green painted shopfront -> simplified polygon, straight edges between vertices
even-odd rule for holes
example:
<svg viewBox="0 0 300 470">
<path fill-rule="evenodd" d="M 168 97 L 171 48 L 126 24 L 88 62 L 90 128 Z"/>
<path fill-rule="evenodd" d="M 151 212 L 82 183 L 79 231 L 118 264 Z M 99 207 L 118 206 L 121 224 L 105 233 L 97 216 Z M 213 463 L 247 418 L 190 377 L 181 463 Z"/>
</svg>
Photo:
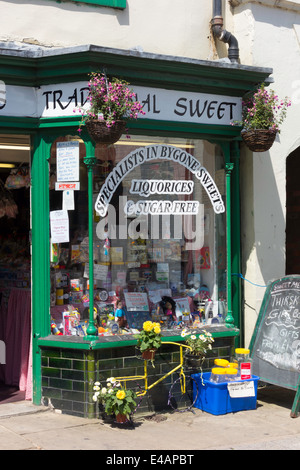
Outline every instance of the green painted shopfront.
<svg viewBox="0 0 300 470">
<path fill-rule="evenodd" d="M 89 45 L 63 49 L 1 50 L 0 123 L 1 189 L 0 212 L 1 233 L 0 286 L 1 299 L 0 322 L 0 339 L 3 352 L 0 367 L 0 383 L 18 388 L 36 405 L 49 405 L 66 413 L 90 418 L 99 416 L 97 405 L 93 400 L 93 383 L 114 376 L 140 376 L 144 366 L 136 345 L 136 336 L 145 321 L 151 320 L 160 323 L 164 340 L 154 362 L 148 366 L 149 380 L 156 380 L 178 361 L 178 348 L 168 342 L 183 342 L 182 329 L 187 327 L 199 332 L 206 328 L 214 337 L 213 347 L 205 359 L 203 370 L 210 369 L 216 357 L 230 359 L 234 346 L 243 345 L 243 327 L 242 291 L 239 277 L 241 258 L 240 223 L 240 128 L 231 124 L 241 118 L 242 97 L 268 78 L 273 70 L 218 61 L 214 62 L 104 48 Z M 114 144 L 95 143 L 84 126 L 78 131 L 81 120 L 80 109 L 87 107 L 89 75 L 93 71 L 128 81 L 143 107 L 144 114 L 127 122 L 126 130 Z M 170 376 L 151 392 L 138 411 L 145 413 L 168 409 L 168 391 L 174 378 Z M 119 299 L 126 313 L 126 326 L 116 321 L 115 312 Z M 166 299 L 172 301 L 175 314 L 171 322 L 164 308 Z"/>
</svg>

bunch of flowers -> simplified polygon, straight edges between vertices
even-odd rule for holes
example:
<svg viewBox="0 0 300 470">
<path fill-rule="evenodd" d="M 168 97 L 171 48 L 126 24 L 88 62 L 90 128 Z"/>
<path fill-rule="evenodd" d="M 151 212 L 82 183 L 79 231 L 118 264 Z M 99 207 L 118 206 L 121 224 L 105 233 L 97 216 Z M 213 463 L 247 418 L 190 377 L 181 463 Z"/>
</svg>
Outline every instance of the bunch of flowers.
<svg viewBox="0 0 300 470">
<path fill-rule="evenodd" d="M 159 323 L 151 322 L 152 321 L 147 321 L 143 323 L 143 330 L 136 336 L 137 340 L 137 344 L 141 352 L 143 352 L 149 349 L 158 349 L 161 344 L 161 328 Z"/>
<path fill-rule="evenodd" d="M 271 129 L 277 132 L 280 132 L 279 128 L 286 117 L 288 107 L 291 106 L 291 100 L 287 97 L 280 100 L 273 90 L 267 91 L 263 83 L 258 90 L 245 100 L 242 103 L 242 121 L 236 121 L 232 124 L 242 126 L 245 130 L 258 129 Z"/>
<path fill-rule="evenodd" d="M 93 400 L 102 403 L 105 407 L 105 412 L 109 415 L 116 415 L 120 414 L 124 415 L 128 418 L 131 413 L 133 412 L 137 405 L 135 399 L 136 401 L 136 393 L 132 390 L 123 389 L 120 383 L 114 378 L 112 377 L 107 379 L 106 387 L 101 387 L 100 382 L 95 382 L 93 387 L 94 391 Z"/>
<path fill-rule="evenodd" d="M 129 83 L 123 80 L 116 78 L 112 78 L 110 82 L 104 73 L 92 72 L 88 84 L 89 92 L 87 100 L 90 105 L 89 109 L 85 110 L 81 108 L 78 109 L 82 116 L 82 120 L 80 124 L 79 131 L 81 131 L 81 128 L 87 120 L 98 119 L 106 121 L 107 128 L 113 126 L 117 120 L 127 119 L 137 119 L 139 114 L 146 114 L 142 109 L 142 104 L 136 100 L 136 94 L 128 87 Z"/>
<path fill-rule="evenodd" d="M 204 356 L 208 350 L 212 350 L 212 344 L 214 340 L 211 334 L 205 330 L 200 334 L 196 335 L 195 332 L 190 332 L 186 329 L 184 329 L 181 334 L 181 337 L 185 338 L 186 343 L 189 347 L 188 354 L 199 356 Z"/>
</svg>

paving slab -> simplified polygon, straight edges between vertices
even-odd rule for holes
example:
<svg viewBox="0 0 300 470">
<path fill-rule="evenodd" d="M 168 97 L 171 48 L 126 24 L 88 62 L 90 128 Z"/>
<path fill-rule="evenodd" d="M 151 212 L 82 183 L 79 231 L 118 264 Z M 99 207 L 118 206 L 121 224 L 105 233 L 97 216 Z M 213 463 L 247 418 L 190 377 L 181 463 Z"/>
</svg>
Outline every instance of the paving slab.
<svg viewBox="0 0 300 470">
<path fill-rule="evenodd" d="M 174 453 L 192 451 L 195 455 L 202 450 L 300 450 L 300 418 L 290 418 L 290 412 L 294 395 L 285 395 L 283 390 L 276 401 L 272 402 L 272 394 L 258 393 L 257 409 L 216 416 L 195 408 L 187 413 L 166 412 L 142 418 L 135 418 L 132 425 L 110 424 L 99 419 L 86 419 L 59 413 L 49 408 L 36 406 L 28 402 L 22 402 L 0 405 L 0 450 L 100 450 L 120 455 L 127 452 L 150 451 L 154 453 L 167 450 Z"/>
</svg>

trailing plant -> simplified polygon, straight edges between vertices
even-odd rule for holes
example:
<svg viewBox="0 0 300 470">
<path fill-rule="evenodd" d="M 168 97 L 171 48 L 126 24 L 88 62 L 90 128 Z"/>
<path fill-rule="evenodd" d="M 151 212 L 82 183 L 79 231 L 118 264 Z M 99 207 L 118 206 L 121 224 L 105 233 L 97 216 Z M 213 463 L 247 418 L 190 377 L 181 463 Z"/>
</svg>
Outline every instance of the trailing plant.
<svg viewBox="0 0 300 470">
<path fill-rule="evenodd" d="M 86 121 L 96 119 L 105 121 L 107 126 L 110 127 L 114 125 L 116 121 L 121 120 L 137 119 L 140 114 L 144 115 L 145 113 L 142 109 L 142 104 L 136 100 L 136 94 L 129 87 L 129 82 L 114 77 L 109 81 L 104 73 L 92 72 L 88 84 L 89 91 L 87 100 L 90 105 L 89 109 L 78 108 L 82 118 L 78 131 L 80 132 L 82 127 Z"/>
<path fill-rule="evenodd" d="M 286 117 L 288 107 L 291 106 L 291 102 L 289 98 L 280 99 L 273 89 L 267 90 L 266 91 L 264 82 L 258 89 L 258 90 L 242 101 L 242 121 L 234 121 L 232 125 L 237 125 L 242 126 L 244 130 L 261 129 L 270 129 L 277 132 L 280 132 L 280 127 Z"/>
<path fill-rule="evenodd" d="M 195 332 L 190 332 L 186 329 L 184 329 L 181 334 L 181 337 L 185 338 L 186 343 L 189 348 L 186 353 L 196 356 L 204 356 L 208 350 L 212 350 L 212 344 L 214 340 L 211 334 L 205 330 L 200 334 L 195 334 Z"/>
</svg>

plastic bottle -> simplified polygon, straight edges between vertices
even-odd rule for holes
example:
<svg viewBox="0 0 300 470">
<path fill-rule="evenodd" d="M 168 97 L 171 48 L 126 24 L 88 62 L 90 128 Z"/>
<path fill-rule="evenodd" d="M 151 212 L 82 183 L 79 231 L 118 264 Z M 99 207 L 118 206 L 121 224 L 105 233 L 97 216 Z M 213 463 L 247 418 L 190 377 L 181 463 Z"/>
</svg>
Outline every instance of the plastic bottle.
<svg viewBox="0 0 300 470">
<path fill-rule="evenodd" d="M 64 299 L 63 294 L 64 296 L 64 291 L 61 287 L 60 289 L 56 289 L 56 305 L 63 305 L 64 303 Z"/>
<path fill-rule="evenodd" d="M 225 359 L 222 359 L 218 358 L 214 360 L 214 364 L 218 367 L 228 367 L 229 365 L 229 361 Z"/>
<path fill-rule="evenodd" d="M 236 362 L 229 362 L 227 366 L 227 367 L 234 368 L 238 369 L 238 363 Z"/>
<path fill-rule="evenodd" d="M 238 370 L 236 367 L 226 367 L 225 369 L 225 373 L 226 381 L 229 382 L 237 380 L 237 376 Z"/>
<path fill-rule="evenodd" d="M 226 369 L 222 367 L 214 367 L 216 368 L 212 368 L 210 379 L 211 382 L 218 383 L 222 383 L 226 381 L 226 376 L 225 371 Z"/>
<path fill-rule="evenodd" d="M 234 363 L 235 361 L 238 365 L 238 378 L 242 380 L 249 379 L 252 377 L 252 361 L 250 357 L 249 358 L 250 351 L 249 349 L 243 348 L 238 348 L 236 349 L 235 350 L 235 356 Z"/>
</svg>

